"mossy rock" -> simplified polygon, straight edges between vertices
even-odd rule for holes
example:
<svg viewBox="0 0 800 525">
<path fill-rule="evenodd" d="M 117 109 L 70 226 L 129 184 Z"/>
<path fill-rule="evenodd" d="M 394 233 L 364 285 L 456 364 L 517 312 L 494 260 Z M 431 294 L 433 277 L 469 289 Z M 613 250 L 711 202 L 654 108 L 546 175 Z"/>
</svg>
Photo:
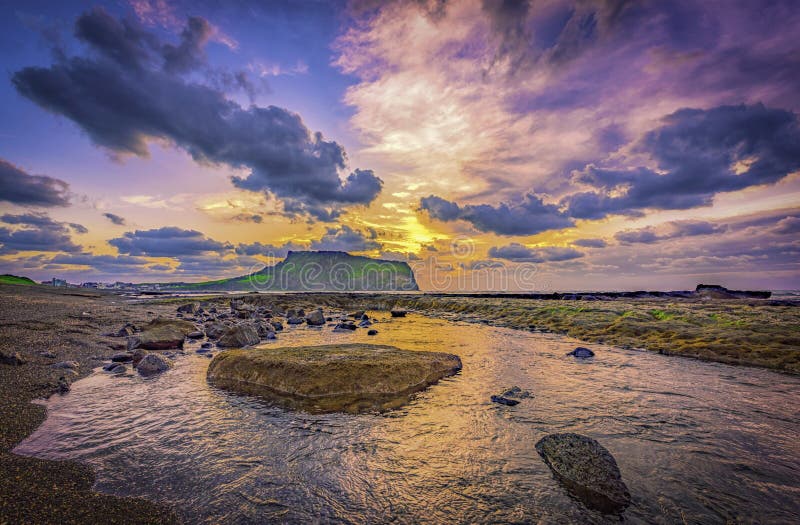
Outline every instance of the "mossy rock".
<svg viewBox="0 0 800 525">
<path fill-rule="evenodd" d="M 319 413 L 332 412 L 356 413 L 387 410 L 401 406 L 410 400 L 411 395 L 424 389 L 443 378 L 457 373 L 463 367 L 459 357 L 448 353 L 402 350 L 391 346 L 360 344 L 336 344 L 315 346 L 233 350 L 217 354 L 210 365 L 207 374 L 209 381 L 218 387 L 239 393 L 257 395 L 285 408 Z"/>
<path fill-rule="evenodd" d="M 163 318 L 157 318 L 142 328 L 142 332 L 139 336 L 139 347 L 150 350 L 162 350 L 167 349 L 182 348 L 186 336 L 190 333 L 196 330 L 195 325 L 187 321 Z"/>
</svg>

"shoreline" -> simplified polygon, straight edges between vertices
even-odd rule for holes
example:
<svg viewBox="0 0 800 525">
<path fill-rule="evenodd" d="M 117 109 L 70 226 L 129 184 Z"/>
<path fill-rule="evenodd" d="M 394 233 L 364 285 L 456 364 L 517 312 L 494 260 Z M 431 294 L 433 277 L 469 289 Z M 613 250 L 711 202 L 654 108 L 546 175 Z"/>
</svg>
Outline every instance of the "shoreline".
<svg viewBox="0 0 800 525">
<path fill-rule="evenodd" d="M 7 354 L 18 352 L 25 362 L 22 366 L 0 365 L 0 473 L 0 522 L 67 523 L 106 522 L 133 523 L 178 523 L 176 515 L 164 505 L 136 498 L 124 498 L 93 492 L 94 474 L 91 466 L 71 461 L 52 461 L 14 455 L 11 450 L 46 419 L 46 407 L 31 401 L 57 393 L 61 379 L 68 384 L 89 375 L 101 360 L 118 350 L 125 340 L 101 335 L 130 322 L 141 324 L 160 315 L 174 317 L 177 304 L 205 300 L 220 305 L 238 297 L 255 304 L 271 304 L 290 307 L 384 310 L 400 308 L 453 321 L 473 322 L 514 329 L 562 334 L 584 341 L 739 365 L 754 366 L 792 374 L 800 374 L 800 307 L 745 300 L 648 299 L 592 301 L 519 299 L 504 297 L 475 297 L 408 294 L 320 292 L 316 293 L 216 294 L 188 297 L 156 297 L 140 300 L 105 291 L 4 285 L 0 287 L 0 350 Z M 73 360 L 79 363 L 75 372 L 51 367 L 54 363 Z M 42 352 L 50 352 L 56 357 L 44 357 Z"/>
</svg>

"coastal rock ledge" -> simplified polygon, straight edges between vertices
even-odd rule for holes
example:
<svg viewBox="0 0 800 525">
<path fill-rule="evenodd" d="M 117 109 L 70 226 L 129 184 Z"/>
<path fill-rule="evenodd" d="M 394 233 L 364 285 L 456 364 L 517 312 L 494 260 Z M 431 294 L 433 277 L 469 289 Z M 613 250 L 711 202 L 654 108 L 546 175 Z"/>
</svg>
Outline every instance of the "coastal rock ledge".
<svg viewBox="0 0 800 525">
<path fill-rule="evenodd" d="M 216 386 L 239 393 L 257 395 L 285 408 L 321 413 L 328 412 L 343 412 L 354 413 L 389 410 L 404 405 L 415 392 L 423 390 L 443 378 L 457 373 L 463 366 L 458 356 L 447 353 L 403 350 L 390 346 L 363 344 L 335 344 L 315 346 L 230 350 L 214 356 L 207 373 L 208 380 Z"/>
</svg>

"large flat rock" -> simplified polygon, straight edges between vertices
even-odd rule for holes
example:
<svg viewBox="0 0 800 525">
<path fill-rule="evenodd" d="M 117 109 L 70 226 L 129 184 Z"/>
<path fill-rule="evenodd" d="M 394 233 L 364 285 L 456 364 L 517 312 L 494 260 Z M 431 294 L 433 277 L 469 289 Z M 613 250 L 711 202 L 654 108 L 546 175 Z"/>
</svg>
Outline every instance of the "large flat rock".
<svg viewBox="0 0 800 525">
<path fill-rule="evenodd" d="M 240 393 L 258 395 L 286 408 L 318 412 L 359 412 L 388 410 L 404 405 L 415 392 L 423 390 L 440 379 L 457 373 L 462 367 L 459 357 L 448 353 L 401 350 L 391 346 L 360 344 L 338 344 L 315 346 L 229 350 L 216 355 L 210 365 L 207 374 L 209 381 L 218 387 Z"/>
</svg>

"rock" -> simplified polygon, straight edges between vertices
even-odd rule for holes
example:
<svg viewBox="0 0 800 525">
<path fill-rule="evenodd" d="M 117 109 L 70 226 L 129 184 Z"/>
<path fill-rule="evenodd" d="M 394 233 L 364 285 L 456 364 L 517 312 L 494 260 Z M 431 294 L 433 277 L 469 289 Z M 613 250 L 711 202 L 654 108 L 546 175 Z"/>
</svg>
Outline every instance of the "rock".
<svg viewBox="0 0 800 525">
<path fill-rule="evenodd" d="M 213 344 L 210 342 L 205 342 L 201 344 L 201 348 L 205 349 L 209 349 L 213 347 Z"/>
<path fill-rule="evenodd" d="M 126 372 L 127 368 L 125 365 L 117 363 L 111 363 L 104 366 L 103 370 L 113 374 L 121 374 Z"/>
<path fill-rule="evenodd" d="M 58 380 L 56 390 L 59 394 L 64 395 L 70 391 L 71 385 L 69 381 L 64 376 L 60 376 Z"/>
<path fill-rule="evenodd" d="M 39 353 L 40 356 L 45 358 L 52 359 L 56 358 L 56 354 L 53 353 L 49 351 L 43 351 Z"/>
<path fill-rule="evenodd" d="M 206 347 L 202 347 L 198 349 L 197 348 L 196 353 L 201 354 L 211 352 L 211 348 Z"/>
<path fill-rule="evenodd" d="M 368 327 L 372 325 L 372 322 L 368 319 L 366 319 L 359 322 L 358 327 L 362 327 L 363 328 Z"/>
<path fill-rule="evenodd" d="M 595 356 L 594 352 L 587 348 L 583 347 L 576 347 L 573 351 L 566 354 L 568 356 L 572 356 L 578 358 L 589 358 Z"/>
<path fill-rule="evenodd" d="M 183 347 L 184 340 L 187 335 L 196 330 L 195 325 L 187 321 L 162 318 L 156 318 L 143 328 L 142 332 L 139 336 L 140 342 L 139 346 L 145 349 L 152 350 L 159 350 L 179 348 Z"/>
<path fill-rule="evenodd" d="M 631 498 L 628 490 L 621 478 L 620 472 L 614 457 L 594 439 L 574 433 L 564 433 L 545 436 L 534 446 L 556 477 L 570 492 L 588 507 L 602 512 L 611 513 L 619 512 L 630 504 Z"/>
<path fill-rule="evenodd" d="M 0 350 L 0 363 L 11 366 L 20 366 L 26 363 L 25 361 L 18 352 L 8 353 Z"/>
<path fill-rule="evenodd" d="M 237 392 L 262 396 L 286 408 L 307 410 L 313 412 L 358 412 L 384 410 L 401 406 L 408 401 L 410 396 L 443 378 L 457 373 L 462 367 L 460 359 L 452 354 L 401 350 L 390 346 L 359 344 L 339 344 L 333 345 L 242 350 L 234 350 L 218 354 L 210 364 L 207 374 L 209 380 L 217 386 Z"/>
<path fill-rule="evenodd" d="M 136 328 L 132 323 L 128 323 L 116 332 L 109 334 L 112 337 L 126 337 L 131 336 L 136 332 Z"/>
<path fill-rule="evenodd" d="M 128 352 L 120 352 L 120 353 L 113 354 L 110 361 L 119 363 L 122 362 L 129 362 L 133 360 L 133 354 Z"/>
<path fill-rule="evenodd" d="M 532 397 L 532 394 L 526 390 L 522 390 L 519 386 L 514 386 L 503 391 L 500 396 L 508 398 L 524 399 Z"/>
<path fill-rule="evenodd" d="M 136 366 L 137 371 L 144 376 L 151 376 L 166 371 L 171 367 L 171 363 L 163 356 L 151 353 L 144 356 L 142 359 Z"/>
<path fill-rule="evenodd" d="M 215 322 L 205 327 L 205 332 L 206 336 L 210 339 L 217 339 L 223 335 L 227 329 L 226 325 L 220 322 Z"/>
<path fill-rule="evenodd" d="M 225 348 L 236 348 L 258 344 L 260 340 L 257 329 L 252 324 L 240 324 L 228 328 L 218 342 L 218 346 Z"/>
<path fill-rule="evenodd" d="M 351 322 L 339 322 L 334 328 L 333 332 L 348 332 L 356 330 L 357 326 Z"/>
<path fill-rule="evenodd" d="M 77 361 L 63 361 L 58 363 L 51 365 L 52 368 L 60 369 L 77 370 L 80 366 Z"/>
<path fill-rule="evenodd" d="M 204 337 L 205 336 L 204 332 L 200 331 L 193 331 L 186 335 L 190 339 L 200 339 Z"/>
<path fill-rule="evenodd" d="M 287 318 L 287 324 L 292 325 L 296 325 L 301 324 L 304 322 L 304 318 L 293 316 Z"/>
<path fill-rule="evenodd" d="M 275 340 L 277 337 L 275 332 L 273 331 L 268 333 L 267 332 L 266 339 L 271 340 Z"/>
<path fill-rule="evenodd" d="M 139 348 L 132 353 L 132 363 L 134 367 L 149 353 L 146 350 Z"/>
<path fill-rule="evenodd" d="M 267 338 L 270 333 L 274 333 L 275 329 L 270 323 L 266 322 L 261 322 L 257 324 L 257 328 L 258 334 L 260 338 Z"/>
<path fill-rule="evenodd" d="M 216 307 L 212 307 L 208 309 L 208 313 L 212 314 L 216 314 L 218 310 L 217 309 Z"/>
<path fill-rule="evenodd" d="M 376 335 L 378 334 L 378 330 L 374 329 L 370 329 L 369 331 L 368 329 L 367 335 L 372 336 Z"/>
<path fill-rule="evenodd" d="M 308 325 L 315 326 L 321 326 L 325 324 L 325 318 L 322 309 L 320 308 L 309 313 L 305 318 Z"/>
<path fill-rule="evenodd" d="M 127 351 L 131 351 L 139 347 L 141 343 L 141 339 L 137 336 L 127 337 Z"/>
<path fill-rule="evenodd" d="M 272 320 L 270 323 L 276 331 L 280 331 L 283 330 L 283 325 L 280 321 Z"/>
<path fill-rule="evenodd" d="M 357 320 L 361 320 L 365 314 L 365 310 L 360 310 L 349 314 L 349 316 Z"/>
<path fill-rule="evenodd" d="M 491 395 L 491 401 L 496 403 L 505 405 L 510 406 L 514 406 L 520 403 L 518 400 L 510 399 L 502 396 L 496 395 Z"/>
<path fill-rule="evenodd" d="M 195 302 L 182 305 L 177 308 L 177 313 L 189 314 L 193 314 L 197 313 L 199 308 L 199 304 Z"/>
<path fill-rule="evenodd" d="M 398 309 L 393 309 L 390 311 L 391 317 L 395 317 L 397 318 L 406 316 L 406 310 Z"/>
</svg>

